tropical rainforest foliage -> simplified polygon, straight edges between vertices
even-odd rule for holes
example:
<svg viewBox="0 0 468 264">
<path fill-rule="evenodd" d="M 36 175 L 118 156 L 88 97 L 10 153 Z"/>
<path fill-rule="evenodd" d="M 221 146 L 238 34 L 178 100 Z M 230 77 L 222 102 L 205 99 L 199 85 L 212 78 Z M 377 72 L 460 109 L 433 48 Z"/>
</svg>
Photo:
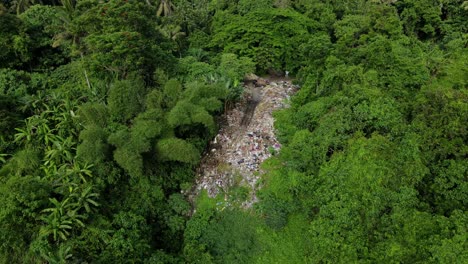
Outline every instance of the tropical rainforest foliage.
<svg viewBox="0 0 468 264">
<path fill-rule="evenodd" d="M 0 263 L 466 263 L 468 259 L 468 2 L 459 0 L 124 0 L 1 0 L 0 6 Z M 196 203 L 196 214 L 182 193 L 194 183 L 194 171 L 207 144 L 217 132 L 216 117 L 241 96 L 244 73 L 289 70 L 301 87 L 291 102 L 291 107 L 275 113 L 277 133 L 283 145 L 281 152 L 266 162 L 259 201 L 251 211 L 224 205 L 224 198 L 210 199 L 203 193 Z"/>
</svg>

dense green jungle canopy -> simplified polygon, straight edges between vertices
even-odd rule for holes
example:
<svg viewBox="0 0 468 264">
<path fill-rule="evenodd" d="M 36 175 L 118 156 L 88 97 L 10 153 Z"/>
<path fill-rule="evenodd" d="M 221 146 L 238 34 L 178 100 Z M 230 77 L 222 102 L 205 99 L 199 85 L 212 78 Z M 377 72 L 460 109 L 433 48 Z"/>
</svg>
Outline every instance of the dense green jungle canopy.
<svg viewBox="0 0 468 264">
<path fill-rule="evenodd" d="M 468 1 L 455 0 L 29 0 L 0 0 L 0 263 L 468 263 Z M 290 71 L 302 88 L 292 99 L 290 108 L 275 113 L 277 132 L 283 146 L 282 151 L 265 163 L 259 202 L 250 211 L 235 207 L 219 208 L 219 200 L 202 195 L 197 202 L 195 215 L 181 191 L 189 189 L 194 181 L 194 171 L 207 144 L 217 132 L 216 117 L 241 95 L 243 74 Z"/>
</svg>

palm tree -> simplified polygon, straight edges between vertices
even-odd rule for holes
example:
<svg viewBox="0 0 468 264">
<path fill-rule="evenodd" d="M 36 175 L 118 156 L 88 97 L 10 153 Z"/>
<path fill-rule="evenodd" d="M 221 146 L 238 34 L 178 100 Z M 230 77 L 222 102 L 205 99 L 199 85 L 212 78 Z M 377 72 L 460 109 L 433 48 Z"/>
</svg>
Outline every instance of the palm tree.
<svg viewBox="0 0 468 264">
<path fill-rule="evenodd" d="M 63 23 L 63 27 L 62 32 L 56 34 L 53 38 L 54 41 L 52 45 L 54 47 L 58 47 L 64 45 L 71 45 L 75 44 L 77 40 L 75 32 L 71 32 L 71 28 L 72 22 L 75 16 L 75 1 L 71 0 L 60 0 L 62 6 L 57 8 L 58 12 L 59 18 Z"/>
<path fill-rule="evenodd" d="M 76 143 L 73 141 L 72 137 L 63 138 L 59 136 L 55 136 L 51 139 L 52 143 L 52 144 L 46 147 L 45 155 L 45 159 L 54 161 L 58 163 L 72 162 L 73 158 L 73 154 L 72 154 L 71 150 L 73 150 Z"/>
<path fill-rule="evenodd" d="M 40 235 L 47 237 L 52 234 L 54 242 L 58 240 L 58 239 L 67 240 L 70 233 L 69 232 L 72 228 L 73 223 L 69 217 L 66 212 L 70 205 L 68 203 L 69 199 L 65 199 L 64 201 L 60 202 L 55 199 L 56 198 L 51 198 L 50 201 L 54 206 L 43 210 L 42 213 L 50 213 L 49 215 L 42 217 L 42 219 L 46 225 L 40 230 Z"/>
<path fill-rule="evenodd" d="M 17 132 L 14 136 L 14 141 L 15 143 L 26 144 L 31 142 L 37 130 L 37 126 L 36 125 L 31 118 L 27 118 L 24 122 L 25 122 L 25 128 L 15 128 L 15 129 L 18 133 Z"/>
<path fill-rule="evenodd" d="M 7 10 L 3 4 L 4 3 L 0 3 L 0 16 L 4 14 L 4 12 L 5 14 Z"/>
<path fill-rule="evenodd" d="M 186 35 L 186 33 L 181 31 L 181 26 L 172 24 L 168 24 L 159 29 L 161 30 L 160 31 L 164 36 L 173 41 L 177 41 L 180 38 Z"/>
<path fill-rule="evenodd" d="M 74 1 L 72 0 L 60 0 L 61 4 L 62 4 L 63 8 L 68 14 L 71 17 L 75 9 L 74 5 Z"/>
<path fill-rule="evenodd" d="M 159 27 L 159 32 L 160 30 L 161 34 L 175 43 L 177 47 L 176 47 L 178 52 L 180 56 L 182 56 L 181 51 L 180 53 L 181 47 L 181 45 L 179 39 L 185 36 L 187 34 L 186 33 L 181 31 L 181 26 L 172 24 L 168 24 L 161 27 Z"/>
<path fill-rule="evenodd" d="M 45 259 L 48 263 L 53 264 L 65 264 L 69 262 L 67 260 L 71 258 L 72 254 L 70 253 L 71 249 L 71 247 L 66 245 L 61 244 L 56 252 L 53 252 L 41 253 L 41 257 Z"/>
<path fill-rule="evenodd" d="M 94 176 L 92 175 L 92 171 L 90 169 L 94 166 L 86 164 L 81 164 L 75 160 L 71 165 L 66 164 L 64 165 L 66 169 L 65 172 L 65 176 L 71 179 L 81 179 L 82 183 L 87 183 L 86 177 L 92 178 L 90 177 Z"/>
<path fill-rule="evenodd" d="M 22 13 L 28 9 L 31 5 L 38 4 L 42 4 L 42 1 L 40 0 L 16 0 L 12 1 L 12 7 L 16 9 L 17 16 L 18 15 Z"/>
<path fill-rule="evenodd" d="M 169 16 L 172 14 L 173 10 L 175 7 L 171 1 L 169 0 L 161 0 L 157 11 L 157 16 Z"/>
<path fill-rule="evenodd" d="M 92 186 L 89 186 L 83 189 L 80 193 L 77 191 L 73 192 L 70 196 L 77 200 L 74 204 L 78 209 L 79 211 L 79 209 L 84 207 L 87 213 L 91 212 L 91 206 L 92 206 L 98 207 L 99 205 L 95 200 L 99 195 L 99 194 L 92 192 Z"/>
</svg>

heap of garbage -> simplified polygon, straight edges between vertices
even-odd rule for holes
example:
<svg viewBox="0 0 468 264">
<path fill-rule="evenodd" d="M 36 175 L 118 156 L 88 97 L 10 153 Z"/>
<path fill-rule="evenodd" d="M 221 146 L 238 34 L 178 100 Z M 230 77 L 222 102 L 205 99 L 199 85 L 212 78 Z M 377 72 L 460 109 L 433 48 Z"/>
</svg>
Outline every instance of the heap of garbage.
<svg viewBox="0 0 468 264">
<path fill-rule="evenodd" d="M 257 201 L 256 193 L 258 181 L 262 172 L 260 167 L 261 163 L 279 151 L 281 146 L 274 134 L 274 120 L 272 115 L 274 111 L 288 106 L 289 97 L 299 88 L 286 79 L 273 81 L 254 77 L 253 81 L 246 80 L 244 96 L 241 101 L 237 103 L 233 109 L 227 111 L 218 133 L 211 142 L 210 147 L 202 160 L 197 172 L 196 184 L 190 196 L 195 197 L 201 190 L 205 189 L 210 197 L 214 197 L 221 193 L 226 197 L 230 187 L 238 185 L 250 187 L 250 198 L 242 204 L 247 208 Z"/>
</svg>

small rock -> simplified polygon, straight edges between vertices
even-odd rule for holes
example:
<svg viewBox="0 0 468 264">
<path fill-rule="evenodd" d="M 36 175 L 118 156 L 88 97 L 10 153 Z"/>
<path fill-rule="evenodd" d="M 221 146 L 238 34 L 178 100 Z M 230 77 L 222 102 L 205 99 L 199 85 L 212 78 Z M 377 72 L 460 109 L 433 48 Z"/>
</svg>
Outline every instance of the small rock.
<svg viewBox="0 0 468 264">
<path fill-rule="evenodd" d="M 262 78 L 258 78 L 260 79 L 257 79 L 255 83 L 257 87 L 258 86 L 264 86 L 268 85 L 268 81 Z"/>
<path fill-rule="evenodd" d="M 258 76 L 252 73 L 248 73 L 250 74 L 246 74 L 244 77 L 244 81 L 247 82 L 253 82 L 258 80 L 259 78 Z"/>
</svg>

